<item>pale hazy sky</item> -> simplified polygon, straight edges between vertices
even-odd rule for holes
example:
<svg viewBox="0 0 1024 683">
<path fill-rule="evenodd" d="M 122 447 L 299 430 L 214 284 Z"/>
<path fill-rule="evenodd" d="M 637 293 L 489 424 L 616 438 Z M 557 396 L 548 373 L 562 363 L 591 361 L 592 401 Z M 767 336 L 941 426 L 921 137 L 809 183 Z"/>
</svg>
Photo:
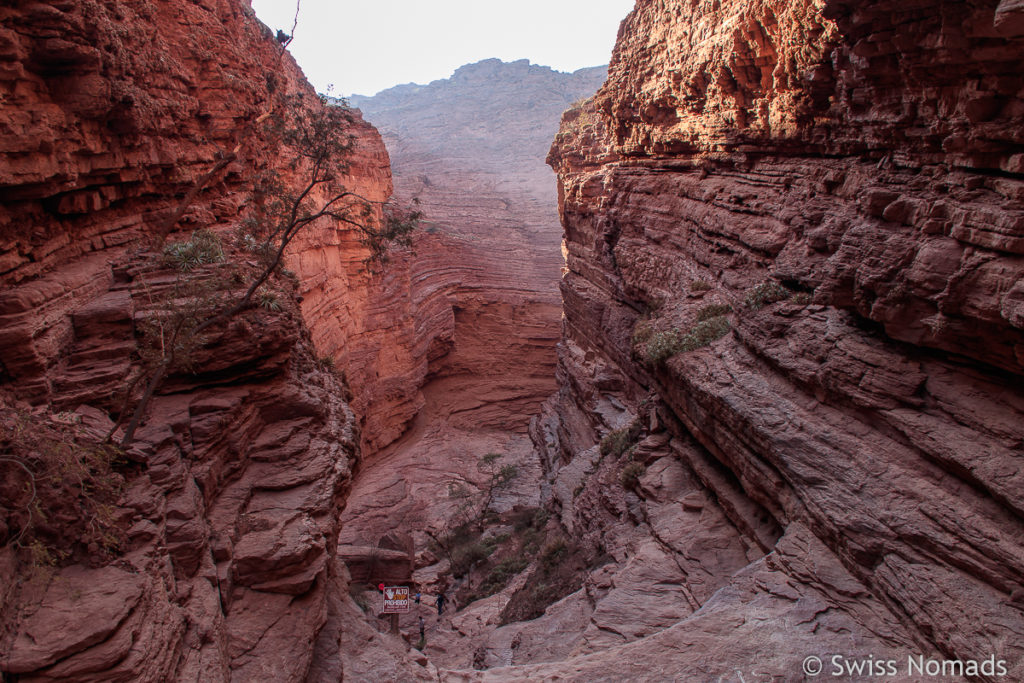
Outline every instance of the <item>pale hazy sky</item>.
<svg viewBox="0 0 1024 683">
<path fill-rule="evenodd" d="M 331 83 L 336 95 L 373 95 L 380 90 L 408 82 L 425 83 L 448 76 L 461 65 L 495 57 L 508 62 L 524 58 L 563 72 L 608 63 L 619 23 L 632 10 L 635 0 L 301 0 L 298 29 L 289 49 L 315 87 L 322 92 Z M 252 0 L 252 5 L 260 19 L 274 30 L 290 31 L 295 13 L 295 0 Z"/>
</svg>

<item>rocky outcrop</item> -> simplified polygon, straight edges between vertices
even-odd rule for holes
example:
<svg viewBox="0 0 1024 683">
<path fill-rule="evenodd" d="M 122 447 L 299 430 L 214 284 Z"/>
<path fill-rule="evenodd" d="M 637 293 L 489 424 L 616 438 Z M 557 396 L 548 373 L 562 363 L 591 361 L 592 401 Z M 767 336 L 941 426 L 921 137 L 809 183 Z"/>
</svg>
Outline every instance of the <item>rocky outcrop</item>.
<svg viewBox="0 0 1024 683">
<path fill-rule="evenodd" d="M 90 557 L 65 567 L 5 565 L 4 584 L 14 588 L 4 599 L 4 631 L 0 669 L 28 680 L 246 680 L 266 674 L 288 680 L 303 680 L 313 658 L 313 643 L 325 622 L 332 578 L 328 562 L 336 547 L 338 512 L 358 457 L 358 429 L 340 378 L 320 367 L 296 309 L 290 306 L 284 311 L 253 313 L 210 335 L 209 344 L 217 351 L 196 357 L 197 374 L 174 375 L 151 405 L 149 415 L 127 455 L 134 464 L 124 471 L 124 490 L 107 523 L 118 547 L 107 555 L 90 546 Z M 97 300 L 122 302 L 121 316 L 91 314 L 89 306 L 75 311 L 75 349 L 98 349 L 128 365 L 123 320 L 143 316 L 160 275 L 132 271 L 130 280 L 110 283 L 110 293 Z M 86 384 L 54 389 L 52 406 L 78 405 L 62 419 L 101 436 L 114 428 L 102 401 L 83 392 L 103 387 Z M 49 418 L 37 408 L 31 418 L 38 426 Z M 5 404 L 19 406 L 5 386 Z M 68 546 L 70 560 L 79 559 L 73 545 Z"/>
<path fill-rule="evenodd" d="M 581 679 L 748 676 L 799 677 L 804 657 L 895 660 L 899 677 L 914 678 L 906 659 L 1003 660 L 1008 677 L 1021 676 L 1022 508 L 1017 481 L 1022 457 L 1024 327 L 1021 317 L 1024 169 L 1020 165 L 1023 90 L 1018 68 L 1024 49 L 1011 3 L 855 3 L 825 2 L 639 2 L 621 29 L 608 81 L 592 102 L 567 113 L 549 159 L 559 174 L 569 273 L 561 281 L 566 319 L 558 366 L 559 392 L 533 426 L 563 518 L 587 545 L 604 547 L 615 562 L 589 572 L 584 591 L 548 609 L 545 627 L 512 625 L 490 644 L 491 665 L 553 662 L 513 671 L 517 677 Z M 588 618 L 588 629 L 543 642 L 542 631 Z M 1000 677 L 991 667 L 965 673 L 987 681 Z M 647 601 L 657 591 L 679 593 L 668 600 Z M 624 427 L 602 450 L 595 442 Z M 485 678 L 501 679 L 513 670 L 495 669 Z"/>
<path fill-rule="evenodd" d="M 362 266 L 368 252 L 352 229 L 326 221 L 293 242 L 286 261 L 296 278 L 275 278 L 260 305 L 204 332 L 187 368 L 176 368 L 159 387 L 141 427 L 108 481 L 122 496 L 112 502 L 94 500 L 92 446 L 113 430 L 129 381 L 146 358 L 145 331 L 159 308 L 210 290 L 223 299 L 240 299 L 254 258 L 232 246 L 232 234 L 254 202 L 257 177 L 274 172 L 287 187 L 307 172 L 273 151 L 267 116 L 285 101 L 314 111 L 320 104 L 290 57 L 241 0 L 141 3 L 134 2 L 8 2 L 0 11 L 0 77 L 4 93 L 0 118 L 0 419 L 5 454 L 34 437 L 11 426 L 26 423 L 40 433 L 55 424 L 74 436 L 54 450 L 25 456 L 67 458 L 33 490 L 9 457 L 3 464 L 3 495 L 40 504 L 35 547 L 18 531 L 26 516 L 4 504 L 0 556 L 0 670 L 24 680 L 304 680 L 308 675 L 339 678 L 341 640 L 354 638 L 341 627 L 348 576 L 336 555 L 340 508 L 360 457 L 360 427 L 396 429 L 414 413 L 426 337 L 402 321 L 409 314 L 408 278 L 370 275 Z M 387 154 L 376 131 L 356 115 L 348 126 L 354 143 L 345 187 L 380 202 L 391 193 Z M 228 262 L 176 269 L 160 259 L 161 237 L 179 242 L 201 227 L 221 236 Z M 393 420 L 371 418 L 403 404 Z M 73 538 L 80 527 L 92 535 Z"/>
</svg>

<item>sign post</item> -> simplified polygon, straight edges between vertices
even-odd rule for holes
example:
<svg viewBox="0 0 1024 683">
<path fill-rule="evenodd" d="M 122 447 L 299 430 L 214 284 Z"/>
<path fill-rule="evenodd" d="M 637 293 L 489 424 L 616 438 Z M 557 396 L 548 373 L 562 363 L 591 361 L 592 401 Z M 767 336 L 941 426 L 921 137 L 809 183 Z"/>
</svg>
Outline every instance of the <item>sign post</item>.
<svg viewBox="0 0 1024 683">
<path fill-rule="evenodd" d="M 390 631 L 396 635 L 398 632 L 398 615 L 401 613 L 408 613 L 410 610 L 410 590 L 408 586 L 392 586 L 383 588 L 383 613 L 391 615 Z"/>
</svg>

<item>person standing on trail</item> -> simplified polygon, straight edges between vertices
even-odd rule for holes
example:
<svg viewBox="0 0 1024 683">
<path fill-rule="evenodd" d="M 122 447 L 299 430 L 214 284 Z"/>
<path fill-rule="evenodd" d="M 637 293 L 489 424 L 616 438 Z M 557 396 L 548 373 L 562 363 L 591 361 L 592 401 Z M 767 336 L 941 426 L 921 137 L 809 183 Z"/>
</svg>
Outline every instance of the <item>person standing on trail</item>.
<svg viewBox="0 0 1024 683">
<path fill-rule="evenodd" d="M 419 633 L 421 642 L 425 642 L 425 623 L 423 617 L 419 615 L 418 619 L 419 625 Z"/>
<path fill-rule="evenodd" d="M 443 592 L 438 594 L 436 601 L 437 609 L 437 613 L 439 617 L 442 614 L 445 602 L 445 597 Z"/>
</svg>

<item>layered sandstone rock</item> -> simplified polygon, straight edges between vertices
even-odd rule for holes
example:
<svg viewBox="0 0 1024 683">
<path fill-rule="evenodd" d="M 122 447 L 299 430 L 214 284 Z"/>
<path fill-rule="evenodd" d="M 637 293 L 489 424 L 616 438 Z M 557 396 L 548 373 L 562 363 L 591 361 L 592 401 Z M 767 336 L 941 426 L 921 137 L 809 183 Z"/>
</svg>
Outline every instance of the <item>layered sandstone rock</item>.
<svg viewBox="0 0 1024 683">
<path fill-rule="evenodd" d="M 397 195 L 407 201 L 417 198 L 425 216 L 425 232 L 415 242 L 415 257 L 408 261 L 409 283 L 418 330 L 443 329 L 447 337 L 433 336 L 434 344 L 424 355 L 427 371 L 422 410 L 401 440 L 368 458 L 347 505 L 342 543 L 371 550 L 392 528 L 412 536 L 418 553 L 429 544 L 425 530 L 436 530 L 459 504 L 448 497 L 448 485 L 457 475 L 484 481 L 477 469 L 477 459 L 489 452 L 503 453 L 503 463 L 518 465 L 520 477 L 496 508 L 539 504 L 539 467 L 526 432 L 529 419 L 555 388 L 554 369 L 561 314 L 558 286 L 562 265 L 555 176 L 543 161 L 562 112 L 575 100 L 593 94 L 606 75 L 603 66 L 564 74 L 523 61 L 507 63 L 494 59 L 460 67 L 450 79 L 393 88 L 371 98 L 355 97 L 352 102 L 381 129 L 392 160 Z M 438 559 L 429 555 L 420 564 Z"/>
<path fill-rule="evenodd" d="M 559 360 L 559 391 L 533 426 L 564 521 L 590 546 L 603 547 L 615 562 L 590 571 L 583 591 L 550 608 L 537 624 L 507 625 L 488 642 L 489 666 L 550 661 L 452 680 L 557 677 L 569 679 L 768 677 L 797 680 L 805 656 L 894 659 L 900 679 L 913 679 L 906 656 L 968 660 L 1003 659 L 1010 678 L 1022 675 L 1022 511 L 1018 478 L 1022 457 L 1024 327 L 1020 316 L 1024 191 L 1020 154 L 1024 96 L 1019 69 L 1024 43 L 1014 27 L 1014 3 L 797 2 L 640 2 L 622 27 L 607 83 L 592 102 L 567 114 L 549 159 L 560 177 L 569 271 L 562 283 L 566 320 Z M 635 450 L 602 456 L 594 445 L 603 435 L 633 424 Z M 589 621 L 582 633 L 566 624 Z M 976 677 L 997 680 L 991 668 Z"/>
<path fill-rule="evenodd" d="M 114 558 L 97 547 L 71 547 L 63 566 L 33 570 L 16 562 L 10 546 L 2 552 L 0 670 L 27 680 L 294 680 L 340 676 L 340 642 L 356 637 L 342 629 L 347 573 L 335 559 L 341 505 L 360 454 L 360 423 L 398 430 L 414 411 L 427 336 L 402 321 L 409 316 L 408 277 L 375 277 L 362 268 L 367 252 L 352 229 L 325 221 L 293 243 L 286 262 L 298 278 L 273 281 L 276 300 L 210 329 L 190 371 L 175 371 L 160 387 L 119 475 L 126 479 L 124 494 L 104 522 L 123 540 Z M 258 174 L 275 171 L 285 184 L 301 182 L 305 171 L 270 151 L 266 115 L 294 93 L 301 107 L 321 106 L 294 63 L 241 0 L 145 3 L 55 1 L 7 3 L 0 11 L 0 76 L 5 94 L 0 112 L 0 381 L 6 442 L 12 406 L 41 426 L 56 418 L 95 441 L 111 430 L 127 380 L 138 366 L 143 325 L 169 290 L 231 282 L 231 265 L 209 265 L 183 275 L 162 265 L 151 243 L 168 231 L 177 242 L 199 227 L 219 233 L 227 246 L 250 201 Z M 380 202 L 391 193 L 387 154 L 375 130 L 356 116 L 348 127 L 355 142 L 345 186 Z M 223 295 L 240 298 L 245 282 L 235 282 Z M 231 262 L 253 258 L 227 247 Z M 336 356 L 335 372 L 322 358 Z M 3 526 L 5 544 L 15 531 Z"/>
<path fill-rule="evenodd" d="M 511 64 L 492 59 L 459 68 L 451 78 L 424 85 L 401 85 L 370 97 L 354 97 L 352 103 L 381 129 L 391 157 L 397 196 L 407 201 L 417 198 L 425 215 L 425 235 L 418 241 L 410 275 L 417 316 L 426 320 L 435 310 L 447 315 L 453 336 L 448 354 L 431 359 L 430 378 L 458 378 L 462 392 L 451 383 L 450 413 L 459 413 L 462 424 L 523 432 L 529 417 L 553 390 L 554 347 L 559 335 L 560 307 L 558 284 L 563 263 L 559 249 L 561 230 L 557 217 L 555 176 L 543 161 L 562 112 L 574 101 L 593 94 L 606 77 L 604 66 L 564 74 L 523 60 Z"/>
</svg>

